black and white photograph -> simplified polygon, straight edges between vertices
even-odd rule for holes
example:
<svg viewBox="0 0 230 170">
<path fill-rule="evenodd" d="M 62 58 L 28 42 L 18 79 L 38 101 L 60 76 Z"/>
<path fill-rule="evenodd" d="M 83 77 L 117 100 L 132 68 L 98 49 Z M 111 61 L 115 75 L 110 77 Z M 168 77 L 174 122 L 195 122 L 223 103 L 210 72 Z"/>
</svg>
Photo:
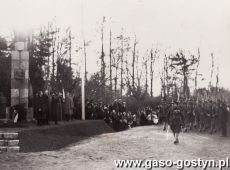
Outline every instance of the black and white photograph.
<svg viewBox="0 0 230 170">
<path fill-rule="evenodd" d="M 230 0 L 224 0 L 0 0 L 0 170 L 132 170 L 230 170 Z"/>
</svg>

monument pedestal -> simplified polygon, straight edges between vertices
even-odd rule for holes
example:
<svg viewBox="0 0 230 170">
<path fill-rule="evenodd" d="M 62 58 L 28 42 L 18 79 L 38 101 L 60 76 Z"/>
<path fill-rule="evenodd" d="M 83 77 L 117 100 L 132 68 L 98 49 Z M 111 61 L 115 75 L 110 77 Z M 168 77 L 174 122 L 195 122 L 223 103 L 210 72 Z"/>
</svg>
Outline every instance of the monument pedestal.
<svg viewBox="0 0 230 170">
<path fill-rule="evenodd" d="M 29 53 L 27 50 L 27 44 L 25 36 L 22 35 L 24 34 L 16 33 L 15 34 L 14 50 L 11 53 L 11 106 L 14 106 L 19 105 L 24 107 L 26 111 L 24 118 L 25 119 L 27 120 L 28 106 L 28 101 L 29 95 L 28 97 L 29 81 Z"/>
</svg>

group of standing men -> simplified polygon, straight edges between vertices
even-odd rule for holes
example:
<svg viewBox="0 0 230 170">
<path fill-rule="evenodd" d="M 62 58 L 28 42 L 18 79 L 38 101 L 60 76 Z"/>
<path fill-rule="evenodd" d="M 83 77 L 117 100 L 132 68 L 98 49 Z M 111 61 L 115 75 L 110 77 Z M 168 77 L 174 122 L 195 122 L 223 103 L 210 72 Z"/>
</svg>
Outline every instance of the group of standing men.
<svg viewBox="0 0 230 170">
<path fill-rule="evenodd" d="M 40 125 L 49 124 L 49 121 L 54 121 L 57 125 L 59 120 L 66 120 L 68 121 L 72 119 L 73 117 L 73 111 L 74 107 L 73 98 L 71 94 L 67 92 L 65 96 L 64 97 L 62 93 L 57 93 L 53 92 L 49 95 L 47 91 L 44 92 L 40 91 L 36 94 L 35 99 L 34 109 L 35 113 L 35 117 L 37 121 L 37 125 Z"/>
</svg>

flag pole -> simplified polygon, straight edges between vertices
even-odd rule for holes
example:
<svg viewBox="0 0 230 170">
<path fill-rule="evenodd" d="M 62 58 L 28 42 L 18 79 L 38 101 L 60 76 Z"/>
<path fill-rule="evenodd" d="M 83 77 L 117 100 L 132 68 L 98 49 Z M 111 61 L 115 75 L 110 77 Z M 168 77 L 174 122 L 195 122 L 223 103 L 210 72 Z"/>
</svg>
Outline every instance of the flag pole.
<svg viewBox="0 0 230 170">
<path fill-rule="evenodd" d="M 82 78 L 81 87 L 81 92 L 82 108 L 82 120 L 85 120 L 85 73 L 86 75 L 85 69 L 86 65 L 85 67 L 85 61 L 84 50 L 82 54 L 82 58 L 83 56 L 82 63 L 83 63 L 82 66 L 83 66 L 82 69 L 82 76 L 81 80 Z M 85 45 L 84 35 L 83 26 L 83 1 L 80 3 L 82 3 L 81 6 L 81 17 L 82 33 L 83 45 Z"/>
</svg>

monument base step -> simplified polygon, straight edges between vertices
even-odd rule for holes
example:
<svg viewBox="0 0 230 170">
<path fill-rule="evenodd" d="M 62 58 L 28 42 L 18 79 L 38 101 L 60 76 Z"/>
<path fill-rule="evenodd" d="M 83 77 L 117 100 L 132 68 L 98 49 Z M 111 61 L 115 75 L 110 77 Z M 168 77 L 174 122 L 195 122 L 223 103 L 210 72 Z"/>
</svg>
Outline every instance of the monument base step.
<svg viewBox="0 0 230 170">
<path fill-rule="evenodd" d="M 18 139 L 18 134 L 16 131 L 15 133 L 11 132 L 0 132 L 0 140 L 9 140 Z"/>
<path fill-rule="evenodd" d="M 16 146 L 20 145 L 19 144 L 19 140 L 8 140 L 7 142 L 7 146 L 11 147 Z"/>
<path fill-rule="evenodd" d="M 7 144 L 7 140 L 0 140 L 0 146 L 6 146 Z"/>
<path fill-rule="evenodd" d="M 5 146 L 1 146 L 0 149 L 0 153 L 5 152 L 12 152 L 16 153 L 20 151 L 20 147 L 18 146 L 9 147 Z"/>
<path fill-rule="evenodd" d="M 18 146 L 19 144 L 19 140 L 0 140 L 0 146 Z"/>
<path fill-rule="evenodd" d="M 18 146 L 14 146 L 10 147 L 7 147 L 7 152 L 16 152 L 16 153 L 20 151 L 20 147 Z"/>
<path fill-rule="evenodd" d="M 7 152 L 7 146 L 0 146 L 0 153 L 5 152 Z"/>
</svg>

